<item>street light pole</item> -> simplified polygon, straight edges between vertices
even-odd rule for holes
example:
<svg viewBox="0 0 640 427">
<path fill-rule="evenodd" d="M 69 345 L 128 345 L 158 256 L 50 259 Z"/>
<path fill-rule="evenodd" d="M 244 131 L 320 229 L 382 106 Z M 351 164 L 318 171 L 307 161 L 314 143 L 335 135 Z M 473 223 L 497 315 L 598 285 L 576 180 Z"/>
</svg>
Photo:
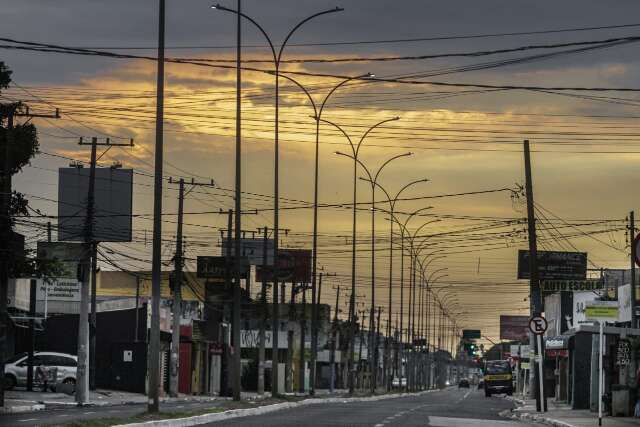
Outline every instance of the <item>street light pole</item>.
<svg viewBox="0 0 640 427">
<path fill-rule="evenodd" d="M 338 12 L 345 10 L 338 7 L 313 14 L 305 18 L 296 24 L 289 32 L 277 51 L 268 34 L 260 24 L 251 17 L 238 10 L 234 10 L 220 5 L 216 5 L 211 8 L 236 14 L 249 21 L 262 33 L 269 45 L 273 58 L 275 73 L 275 94 L 274 153 L 274 227 L 273 231 L 274 243 L 273 294 L 272 337 L 273 348 L 272 346 L 272 395 L 278 395 L 278 343 L 279 321 L 278 280 L 278 255 L 279 233 L 279 74 L 279 70 L 284 50 L 289 40 L 298 29 L 307 22 L 315 18 L 326 14 Z M 239 223 L 235 225 L 239 229 Z M 236 260 L 237 265 L 240 260 Z M 238 264 L 236 268 L 238 271 Z"/>
<path fill-rule="evenodd" d="M 390 225 L 389 263 L 389 277 L 388 300 L 388 319 L 387 342 L 386 357 L 390 358 L 391 349 L 390 345 L 392 337 L 391 332 L 392 313 L 393 301 L 392 285 L 393 283 L 393 250 L 394 240 L 393 242 L 394 224 L 395 221 L 391 220 Z M 429 182 L 429 179 L 420 179 L 408 183 L 399 190 L 392 199 L 387 190 L 379 183 L 374 181 L 371 181 L 373 185 L 378 187 L 385 195 L 390 206 L 389 214 L 394 218 L 395 206 L 402 193 L 410 187 L 416 184 Z M 387 390 L 391 390 L 392 380 L 397 365 L 394 369 L 391 369 L 392 373 L 388 379 L 387 377 Z M 401 312 L 402 310 L 402 299 L 401 301 Z"/>
<path fill-rule="evenodd" d="M 392 121 L 399 120 L 399 116 L 394 118 L 381 121 L 370 127 L 361 137 L 356 146 L 346 131 L 340 126 L 333 122 L 320 118 L 318 120 L 331 125 L 338 129 L 347 139 L 352 150 L 353 156 L 346 156 L 354 159 L 353 176 L 353 192 L 352 235 L 352 262 L 351 283 L 350 314 L 350 348 L 348 358 L 349 380 L 349 394 L 354 394 L 354 372 L 353 368 L 355 336 L 355 297 L 356 291 L 355 286 L 356 264 L 356 215 L 357 193 L 357 159 L 362 145 L 368 135 L 376 128 L 388 122 Z M 345 155 L 343 152 L 339 154 Z"/>
<path fill-rule="evenodd" d="M 314 115 L 312 117 L 316 123 L 315 157 L 314 174 L 314 193 L 313 216 L 312 265 L 312 312 L 317 313 L 319 302 L 315 297 L 317 286 L 317 248 L 318 226 L 318 205 L 319 183 L 319 142 L 321 117 L 325 107 L 329 99 L 339 88 L 352 81 L 362 79 L 376 77 L 371 72 L 366 74 L 350 77 L 341 81 L 328 92 L 321 103 L 319 108 L 307 88 L 295 79 L 284 74 L 278 75 L 293 83 L 302 90 L 308 99 L 314 111 Z M 312 340 L 310 384 L 310 394 L 315 395 L 316 369 L 317 347 L 317 325 L 312 325 Z M 316 321 L 312 320 L 312 324 Z M 314 315 L 313 319 L 317 317 Z"/>
</svg>

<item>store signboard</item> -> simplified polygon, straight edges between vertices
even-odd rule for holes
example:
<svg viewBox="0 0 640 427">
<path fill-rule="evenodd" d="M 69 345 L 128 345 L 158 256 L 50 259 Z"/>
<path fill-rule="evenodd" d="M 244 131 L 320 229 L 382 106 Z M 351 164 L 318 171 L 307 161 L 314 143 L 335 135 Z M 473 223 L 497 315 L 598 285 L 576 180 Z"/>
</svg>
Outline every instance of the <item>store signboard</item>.
<svg viewBox="0 0 640 427">
<path fill-rule="evenodd" d="M 540 280 L 582 280 L 586 279 L 587 263 L 587 254 L 579 252 L 537 251 L 537 258 L 539 277 Z M 530 279 L 530 254 L 528 250 L 518 250 L 518 265 L 517 278 L 520 280 Z"/>
<path fill-rule="evenodd" d="M 586 305 L 585 310 L 585 316 L 588 320 L 601 321 L 599 322 L 608 321 L 613 322 L 618 321 L 619 315 L 619 310 L 618 301 L 592 301 Z"/>
<path fill-rule="evenodd" d="M 585 310 L 587 305 L 599 298 L 599 295 L 592 292 L 574 292 L 573 295 L 573 325 L 572 325 L 575 329 L 579 324 L 588 323 L 585 314 Z"/>
<path fill-rule="evenodd" d="M 528 316 L 508 315 L 500 315 L 500 339 L 507 340 L 524 341 L 528 339 L 528 330 L 529 318 Z"/>
</svg>

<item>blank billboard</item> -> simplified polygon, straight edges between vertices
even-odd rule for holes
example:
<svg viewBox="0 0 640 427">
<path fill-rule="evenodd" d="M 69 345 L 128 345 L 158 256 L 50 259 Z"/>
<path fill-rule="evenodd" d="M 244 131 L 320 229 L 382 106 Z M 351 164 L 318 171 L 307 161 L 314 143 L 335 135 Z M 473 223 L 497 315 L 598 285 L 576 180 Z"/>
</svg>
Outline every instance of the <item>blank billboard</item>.
<svg viewBox="0 0 640 427">
<path fill-rule="evenodd" d="M 100 242 L 127 242 L 132 240 L 132 204 L 133 170 L 117 168 L 96 168 L 95 183 L 94 226 L 93 230 L 94 240 Z M 59 168 L 58 206 L 58 241 L 83 241 L 85 231 L 86 213 L 90 168 Z"/>
</svg>

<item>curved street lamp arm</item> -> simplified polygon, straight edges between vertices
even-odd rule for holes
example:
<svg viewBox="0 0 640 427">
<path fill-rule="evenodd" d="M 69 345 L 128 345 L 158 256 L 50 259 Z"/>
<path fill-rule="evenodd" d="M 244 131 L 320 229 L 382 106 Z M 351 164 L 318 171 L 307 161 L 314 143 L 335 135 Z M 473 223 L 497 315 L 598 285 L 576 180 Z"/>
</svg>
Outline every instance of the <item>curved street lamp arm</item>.
<svg viewBox="0 0 640 427">
<path fill-rule="evenodd" d="M 353 160 L 361 166 L 365 171 L 369 177 L 370 179 L 371 177 L 371 175 L 368 169 L 365 164 L 356 157 L 345 153 L 339 152 L 341 151 L 336 151 L 335 154 L 344 156 L 349 158 Z"/>
<path fill-rule="evenodd" d="M 351 77 L 345 79 L 335 86 L 329 91 L 322 102 L 319 110 L 316 117 L 316 120 L 319 120 L 322 115 L 325 106 L 329 99 L 333 94 L 334 92 L 344 85 L 353 80 L 357 80 L 369 77 L 370 78 L 375 76 L 371 73 L 367 73 L 362 75 Z"/>
<path fill-rule="evenodd" d="M 319 12 L 309 16 L 302 20 L 291 29 L 285 38 L 279 50 L 276 61 L 278 65 L 279 65 L 284 49 L 289 40 L 294 33 L 303 25 L 307 22 L 319 16 L 332 13 L 339 12 L 343 11 L 344 9 L 339 7 L 335 7 L 335 8 Z"/>
<path fill-rule="evenodd" d="M 347 139 L 355 155 L 355 150 L 354 145 L 349 135 L 348 134 L 342 127 L 335 123 L 331 121 L 319 118 L 318 119 L 319 121 L 333 126 L 339 130 Z"/>
<path fill-rule="evenodd" d="M 244 13 L 218 4 L 211 7 L 214 9 L 232 13 L 239 15 L 247 20 L 253 24 L 263 35 L 267 41 L 271 49 L 274 61 L 274 65 L 278 68 L 279 58 L 275 48 L 268 34 L 260 24 L 252 18 Z"/>
<path fill-rule="evenodd" d="M 280 77 L 285 79 L 293 83 L 301 89 L 305 94 L 310 102 L 311 105 L 314 110 L 314 114 L 313 118 L 315 119 L 317 116 L 317 107 L 315 102 L 308 90 L 300 83 L 296 80 L 291 77 L 281 73 L 278 73 L 278 77 Z M 274 72 L 270 72 L 270 74 L 277 74 Z"/>
<path fill-rule="evenodd" d="M 410 182 L 401 188 L 396 194 L 395 198 L 393 199 L 394 203 L 398 200 L 401 194 L 408 188 L 416 184 L 424 182 L 429 182 L 430 180 L 426 178 L 422 179 L 421 179 Z"/>
<path fill-rule="evenodd" d="M 375 175 L 373 181 L 374 185 L 377 182 L 379 175 L 386 166 L 393 161 L 399 158 L 405 157 L 413 155 L 413 153 L 409 152 L 407 152 L 393 157 L 384 162 L 378 170 Z"/>
<path fill-rule="evenodd" d="M 434 208 L 432 206 L 428 206 L 419 209 L 415 211 L 410 214 L 409 215 L 403 224 L 406 230 L 406 226 L 407 226 L 409 220 L 416 215 L 421 212 L 425 210 L 426 210 Z"/>
<path fill-rule="evenodd" d="M 397 115 L 396 117 L 389 119 L 384 120 L 377 123 L 369 128 L 363 135 L 358 143 L 355 152 L 356 157 L 358 153 L 361 145 L 369 134 L 371 132 L 376 128 L 388 122 L 395 121 L 399 120 L 400 119 Z"/>
</svg>

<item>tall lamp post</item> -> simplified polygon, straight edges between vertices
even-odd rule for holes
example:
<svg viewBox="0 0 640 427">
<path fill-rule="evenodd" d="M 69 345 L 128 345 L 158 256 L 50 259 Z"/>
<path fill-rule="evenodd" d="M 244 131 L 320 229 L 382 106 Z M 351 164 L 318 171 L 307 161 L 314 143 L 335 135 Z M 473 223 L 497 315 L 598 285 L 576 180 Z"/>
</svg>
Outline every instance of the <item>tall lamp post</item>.
<svg viewBox="0 0 640 427">
<path fill-rule="evenodd" d="M 353 171 L 353 202 L 352 225 L 352 254 L 351 291 L 352 295 L 350 301 L 350 348 L 348 357 L 349 381 L 349 394 L 353 394 L 354 390 L 354 375 L 353 364 L 354 354 L 355 324 L 355 305 L 354 307 L 356 289 L 355 287 L 356 265 L 356 227 L 357 193 L 357 160 L 360 153 L 360 149 L 363 143 L 369 134 L 378 127 L 389 122 L 399 120 L 399 116 L 394 118 L 383 120 L 368 128 L 361 137 L 356 145 L 347 132 L 339 125 L 331 121 L 320 118 L 317 120 L 331 125 L 338 129 L 347 139 L 352 150 L 354 162 Z"/>
<path fill-rule="evenodd" d="M 360 164 L 367 174 L 368 178 L 359 177 L 360 179 L 368 182 L 371 186 L 372 201 L 371 204 L 371 290 L 371 320 L 375 313 L 375 209 L 375 191 L 379 176 L 383 169 L 394 160 L 404 157 L 411 156 L 411 152 L 406 153 L 394 156 L 386 160 L 380 167 L 376 173 L 372 175 L 364 163 L 352 156 L 338 152 L 335 153 L 343 155 L 352 159 L 359 164 Z M 377 387 L 378 355 L 378 351 L 377 338 L 374 338 L 375 334 L 374 328 L 371 328 L 370 335 L 370 340 L 373 357 L 369 357 L 372 377 L 371 387 L 373 393 Z"/>
<path fill-rule="evenodd" d="M 319 183 L 319 148 L 321 116 L 329 99 L 337 90 L 351 81 L 376 77 L 371 73 L 364 74 L 344 79 L 330 89 L 323 99 L 320 105 L 316 103 L 308 89 L 294 78 L 283 74 L 279 76 L 291 82 L 303 91 L 312 106 L 314 113 L 312 117 L 316 123 L 315 146 L 314 185 L 313 224 L 312 257 L 312 339 L 310 377 L 310 394 L 315 395 L 316 369 L 317 348 L 318 306 L 320 302 L 316 301 L 317 283 L 317 248 L 318 226 L 318 205 Z"/>
<path fill-rule="evenodd" d="M 387 316 L 389 320 L 388 322 L 387 339 L 387 358 L 390 358 L 391 326 L 392 318 L 393 296 L 392 290 L 393 280 L 393 242 L 394 225 L 395 221 L 391 220 L 390 225 L 389 263 L 389 277 L 388 300 L 388 305 Z M 369 181 L 380 189 L 385 195 L 389 204 L 390 209 L 388 213 L 394 218 L 395 208 L 397 202 L 403 192 L 407 189 L 419 183 L 425 183 L 431 181 L 425 178 L 412 181 L 405 185 L 396 193 L 395 197 L 391 197 L 389 193 L 380 183 L 373 181 Z M 387 389 L 390 390 L 392 383 L 392 378 L 387 378 Z"/>
<path fill-rule="evenodd" d="M 273 233 L 274 243 L 273 294 L 272 339 L 272 395 L 278 395 L 278 343 L 279 321 L 278 280 L 278 251 L 279 229 L 279 71 L 283 53 L 288 42 L 294 33 L 307 22 L 315 18 L 323 15 L 342 11 L 343 9 L 338 7 L 313 14 L 301 20 L 290 30 L 277 51 L 268 34 L 258 22 L 243 12 L 215 4 L 212 9 L 228 12 L 238 15 L 252 23 L 263 35 L 268 43 L 273 56 L 275 75 L 275 88 L 274 157 L 274 227 Z M 240 228 L 239 217 L 240 213 L 236 211 L 236 229 Z M 236 231 L 236 253 L 239 248 L 239 235 Z M 236 259 L 236 270 L 239 270 L 239 259 Z M 236 278 L 239 272 L 236 271 Z M 236 372 L 236 377 L 240 374 Z"/>
</svg>

